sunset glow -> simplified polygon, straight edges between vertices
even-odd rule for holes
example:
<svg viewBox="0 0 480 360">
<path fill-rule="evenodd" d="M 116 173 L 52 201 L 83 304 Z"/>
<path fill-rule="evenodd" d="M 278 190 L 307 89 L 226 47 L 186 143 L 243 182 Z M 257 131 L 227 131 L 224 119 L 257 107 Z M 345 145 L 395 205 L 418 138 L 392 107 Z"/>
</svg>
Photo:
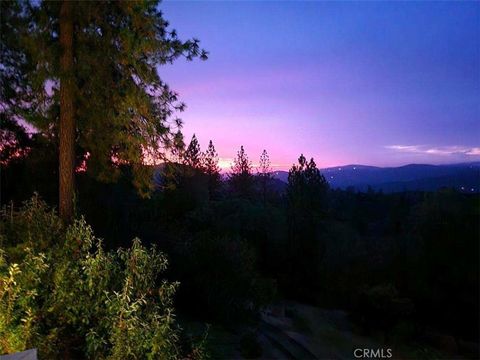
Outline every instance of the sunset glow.
<svg viewBox="0 0 480 360">
<path fill-rule="evenodd" d="M 212 139 L 221 159 L 221 169 L 229 168 L 229 161 L 243 144 L 251 161 L 256 162 L 264 148 L 268 151 L 271 161 L 281 169 L 288 169 L 302 152 L 308 158 L 313 156 L 320 167 L 350 164 L 390 166 L 412 163 L 449 163 L 479 160 L 480 132 L 479 40 L 480 6 L 474 2 L 220 2 L 166 2 L 162 6 L 165 14 L 179 30 L 181 36 L 202 38 L 202 45 L 211 53 L 207 62 L 178 62 L 173 66 L 161 67 L 160 74 L 188 105 L 182 116 L 185 122 L 183 130 L 187 141 L 195 132 L 203 150 Z M 395 145 L 418 147 L 419 151 L 408 151 Z"/>
</svg>

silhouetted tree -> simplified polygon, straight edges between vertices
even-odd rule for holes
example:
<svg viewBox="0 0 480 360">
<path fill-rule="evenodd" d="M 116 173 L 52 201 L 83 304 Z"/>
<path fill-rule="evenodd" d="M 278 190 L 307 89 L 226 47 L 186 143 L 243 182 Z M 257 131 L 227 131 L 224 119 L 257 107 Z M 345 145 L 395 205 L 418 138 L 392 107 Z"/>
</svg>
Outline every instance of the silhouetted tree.
<svg viewBox="0 0 480 360">
<path fill-rule="evenodd" d="M 183 163 L 188 166 L 194 169 L 200 169 L 202 166 L 202 155 L 201 151 L 200 146 L 196 137 L 194 133 L 190 142 L 190 143 L 185 152 L 183 156 Z"/>
<path fill-rule="evenodd" d="M 178 101 L 178 97 L 158 75 L 157 66 L 172 62 L 182 55 L 190 60 L 198 56 L 206 59 L 206 53 L 199 49 L 198 40 L 180 41 L 158 9 L 158 1 L 102 2 L 65 1 L 59 2 L 42 2 L 37 6 L 28 6 L 28 37 L 21 38 L 22 52 L 35 66 L 25 69 L 24 76 L 29 81 L 24 87 L 30 86 L 32 103 L 41 103 L 42 106 L 30 108 L 28 116 L 17 113 L 43 131 L 54 129 L 59 137 L 60 187 L 60 216 L 66 220 L 71 218 L 73 206 L 75 151 L 86 161 L 88 172 L 104 182 L 116 179 L 120 173 L 120 165 L 128 164 L 132 171 L 132 181 L 141 195 L 147 196 L 152 188 L 152 169 L 144 166 L 145 161 L 165 159 L 169 151 L 178 147 L 183 138 L 179 131 L 181 120 L 172 116 L 178 111 L 182 111 L 186 105 Z M 16 50 L 12 40 L 5 46 Z M 14 56 L 12 52 L 6 52 L 6 57 Z M 10 41 L 15 36 L 7 36 Z M 82 155 L 89 153 L 88 159 Z"/>
<path fill-rule="evenodd" d="M 308 209 L 308 212 L 317 214 L 320 211 L 325 207 L 325 196 L 328 188 L 328 184 L 324 177 L 316 166 L 316 164 L 313 158 L 308 162 L 302 153 L 298 160 L 298 165 L 294 164 L 289 171 L 288 180 L 287 195 L 290 205 L 300 209 Z"/>
<path fill-rule="evenodd" d="M 242 197 L 250 197 L 253 192 L 254 179 L 252 171 L 252 164 L 245 152 L 243 145 L 240 149 L 237 153 L 237 156 L 234 160 L 234 162 L 231 168 L 231 172 L 229 175 L 229 182 L 233 192 Z"/>
<path fill-rule="evenodd" d="M 220 169 L 218 165 L 219 158 L 211 139 L 210 139 L 208 147 L 205 153 L 203 154 L 202 159 L 203 170 L 206 175 L 208 179 L 208 186 L 209 198 L 211 199 L 215 198 L 218 193 L 221 184 L 221 180 Z"/>
<path fill-rule="evenodd" d="M 298 160 L 298 165 L 293 165 L 289 172 L 287 191 L 287 203 L 289 227 L 289 241 L 290 269 L 291 282 L 297 284 L 296 288 L 300 291 L 300 296 L 309 296 L 311 286 L 315 286 L 324 245 L 319 237 L 320 220 L 322 220 L 326 204 L 326 196 L 328 185 L 325 179 L 316 166 L 313 158 L 308 162 L 302 153 Z"/>
<path fill-rule="evenodd" d="M 262 155 L 261 153 L 258 171 L 258 176 L 260 183 L 260 188 L 264 205 L 265 205 L 267 197 L 269 183 L 273 177 L 272 174 L 272 170 L 270 166 L 270 160 L 267 151 L 263 149 Z"/>
</svg>

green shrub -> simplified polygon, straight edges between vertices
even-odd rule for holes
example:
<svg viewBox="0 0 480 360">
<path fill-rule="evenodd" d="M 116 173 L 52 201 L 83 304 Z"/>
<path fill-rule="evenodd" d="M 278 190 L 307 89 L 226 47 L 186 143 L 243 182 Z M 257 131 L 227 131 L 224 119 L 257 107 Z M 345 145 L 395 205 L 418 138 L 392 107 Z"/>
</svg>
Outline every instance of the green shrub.
<svg viewBox="0 0 480 360">
<path fill-rule="evenodd" d="M 55 211 L 51 209 L 35 194 L 31 199 L 25 202 L 21 211 L 14 211 L 13 206 L 2 209 L 0 228 L 0 248 L 4 249 L 8 254 L 10 261 L 20 261 L 27 253 L 26 248 L 29 248 L 38 253 L 45 252 L 52 246 L 57 245 L 63 231 L 61 222 Z"/>
<path fill-rule="evenodd" d="M 175 322 L 172 300 L 178 284 L 161 280 L 159 276 L 168 266 L 167 258 L 153 247 L 146 249 L 137 238 L 130 248 L 105 253 L 100 239 L 95 237 L 91 228 L 82 217 L 67 227 L 63 227 L 57 216 L 45 206 L 36 196 L 17 212 L 4 212 L 0 226 L 1 245 L 0 258 L 0 353 L 9 353 L 37 347 L 42 358 L 74 358 L 83 357 L 99 359 L 157 358 L 166 359 L 179 357 L 178 338 L 179 330 Z"/>
<path fill-rule="evenodd" d="M 40 285 L 42 277 L 48 269 L 44 254 L 34 255 L 31 250 L 27 247 L 25 258 L 21 265 L 14 263 L 7 263 L 4 251 L 0 249 L 0 353 L 7 353 L 25 350 L 30 344 L 31 340 L 37 336 L 38 332 L 38 324 L 36 320 L 39 312 L 39 308 L 36 301 L 39 295 L 37 290 Z"/>
</svg>

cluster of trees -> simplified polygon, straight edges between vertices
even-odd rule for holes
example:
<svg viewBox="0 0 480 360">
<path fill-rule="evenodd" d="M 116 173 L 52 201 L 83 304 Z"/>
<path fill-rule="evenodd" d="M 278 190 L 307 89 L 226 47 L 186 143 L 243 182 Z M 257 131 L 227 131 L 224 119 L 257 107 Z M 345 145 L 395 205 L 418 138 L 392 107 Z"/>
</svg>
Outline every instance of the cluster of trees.
<svg viewBox="0 0 480 360">
<path fill-rule="evenodd" d="M 256 186 L 260 189 L 261 197 L 265 203 L 269 192 L 269 184 L 273 178 L 271 165 L 267 151 L 264 149 L 261 155 L 256 175 L 253 166 L 247 155 L 243 146 L 241 146 L 231 166 L 231 170 L 228 174 L 228 180 L 227 185 L 232 192 L 237 196 L 246 198 L 250 198 L 256 195 Z M 219 158 L 211 139 L 206 151 L 202 152 L 198 141 L 195 134 L 194 134 L 187 148 L 181 155 L 181 164 L 187 168 L 182 172 L 182 176 L 188 174 L 190 178 L 197 176 L 195 182 L 202 182 L 198 175 L 204 175 L 208 184 L 208 194 L 210 199 L 217 199 L 223 186 L 222 179 L 221 170 L 218 164 Z M 170 164 L 170 166 L 178 166 L 178 164 Z"/>
<path fill-rule="evenodd" d="M 183 175 L 187 175 L 195 181 L 201 181 L 199 174 L 207 181 L 208 195 L 210 199 L 214 199 L 218 194 L 221 184 L 221 178 L 220 169 L 218 164 L 219 158 L 211 139 L 207 149 L 205 152 L 201 152 L 200 145 L 194 133 L 187 148 L 181 158 L 181 163 L 185 166 Z M 173 172 L 175 175 L 175 169 L 171 169 Z M 174 164 L 169 164 L 172 166 L 177 166 Z"/>
<path fill-rule="evenodd" d="M 312 158 L 308 163 L 302 154 L 299 159 L 299 164 L 291 167 L 288 186 L 279 186 L 273 175 L 267 150 L 262 152 L 256 174 L 243 145 L 238 151 L 230 170 L 222 180 L 213 146 L 211 140 L 206 154 L 202 154 L 195 134 L 184 154 L 182 164 L 173 164 L 169 171 L 173 176 L 160 175 L 162 185 L 152 201 L 157 209 L 166 209 L 155 219 L 158 229 L 149 233 L 154 235 L 151 241 L 164 244 L 164 248 L 173 258 L 179 269 L 179 278 L 183 286 L 179 294 L 179 301 L 183 310 L 226 323 L 245 317 L 246 313 L 255 314 L 251 311 L 274 300 L 279 281 L 288 286 L 295 284 L 299 294 L 305 295 L 309 292 L 307 284 L 316 276 L 321 257 L 321 251 L 317 251 L 320 221 L 324 218 L 328 185 Z M 193 305 L 191 300 L 195 295 L 197 300 Z M 175 186 L 168 186 L 172 178 Z M 157 239 L 160 232 L 163 239 Z M 277 272 L 281 270 L 282 280 Z M 160 169 L 159 174 L 166 173 Z"/>
<path fill-rule="evenodd" d="M 186 108 L 177 95 L 158 75 L 157 67 L 172 62 L 181 57 L 191 60 L 196 57 L 206 59 L 207 53 L 199 47 L 199 42 L 195 39 L 184 41 L 178 39 L 176 31 L 170 28 L 159 9 L 159 1 L 91 2 L 65 0 L 57 2 L 3 1 L 1 5 L 1 24 L 0 95 L 2 123 L 10 123 L 22 119 L 32 125 L 58 147 L 58 187 L 59 215 L 67 222 L 72 221 L 75 186 L 73 173 L 76 167 L 86 163 L 90 175 L 107 182 L 117 179 L 119 175 L 118 164 L 129 164 L 132 170 L 132 180 L 139 193 L 146 197 L 151 190 L 151 171 L 143 165 L 146 160 L 158 161 L 176 153 L 183 142 L 180 130 L 181 121 L 176 115 Z"/>
<path fill-rule="evenodd" d="M 20 351 L 28 347 L 38 347 L 43 358 L 153 358 L 204 357 L 199 347 L 183 352 L 178 339 L 179 330 L 172 312 L 172 297 L 177 285 L 158 279 L 166 267 L 166 258 L 153 248 L 144 248 L 137 240 L 126 250 L 106 253 L 75 209 L 81 190 L 75 182 L 76 170 L 87 170 L 89 177 L 107 184 L 122 178 L 124 167 L 128 168 L 128 179 L 141 197 L 148 197 L 153 189 L 152 168 L 144 165 L 146 161 L 161 161 L 177 153 L 182 146 L 181 121 L 176 115 L 186 107 L 158 74 L 157 67 L 172 62 L 181 57 L 207 59 L 207 54 L 196 39 L 181 41 L 159 10 L 159 1 L 91 2 L 66 0 L 57 2 L 12 0 L 0 2 L 0 98 L 2 189 L 2 204 L 38 189 L 51 205 L 58 204 L 59 217 L 35 200 L 17 213 L 12 204 L 8 215 L 2 214 L 0 229 L 0 353 Z M 36 133 L 28 135 L 22 123 Z"/>
<path fill-rule="evenodd" d="M 259 308 L 279 298 L 290 298 L 322 306 L 348 309 L 366 331 L 383 331 L 390 340 L 398 333 L 416 339 L 428 327 L 473 341 L 478 331 L 478 320 L 471 315 L 478 312 L 478 195 L 461 193 L 447 189 L 436 193 L 408 192 L 392 194 L 331 190 L 314 162 L 301 156 L 289 172 L 288 184 L 281 187 L 269 171 L 268 156 L 264 151 L 262 165 L 255 174 L 244 148 L 240 149 L 227 176 L 221 176 L 216 153 L 212 141 L 203 153 L 194 136 L 182 154 L 181 162 L 153 167 L 156 186 L 149 199 L 141 197 L 132 182 L 132 168 L 127 165 L 119 166 L 120 175 L 117 183 L 103 183 L 83 172 L 76 173 L 78 189 L 77 210 L 104 240 L 107 250 L 130 246 L 132 239 L 138 236 L 148 245 L 155 245 L 168 256 L 171 265 L 163 275 L 172 282 L 180 282 L 175 298 L 175 307 L 180 313 L 208 322 L 217 322 L 233 326 L 237 321 L 254 320 Z M 55 184 L 48 175 L 34 177 L 27 174 L 54 173 L 55 154 L 50 143 L 34 137 L 26 137 L 30 151 L 17 148 L 15 157 L 2 167 L 3 202 L 21 203 L 36 189 L 53 205 L 56 201 Z"/>
<path fill-rule="evenodd" d="M 78 190 L 76 209 L 105 241 L 105 247 L 112 250 L 130 246 L 132 238 L 140 237 L 147 246 L 154 245 L 169 257 L 170 265 L 163 276 L 173 282 L 180 281 L 175 297 L 175 307 L 181 314 L 205 321 L 235 326 L 238 321 L 254 320 L 259 308 L 279 298 L 289 298 L 322 306 L 348 309 L 365 331 L 384 332 L 389 340 L 400 334 L 416 340 L 428 328 L 473 340 L 478 332 L 478 321 L 472 314 L 478 313 L 478 247 L 479 219 L 478 195 L 445 190 L 434 193 L 412 192 L 389 194 L 330 189 L 314 162 L 302 156 L 289 172 L 288 184 L 280 188 L 270 172 L 254 171 L 244 149 L 240 149 L 228 176 L 221 176 L 216 153 L 212 142 L 203 154 L 194 137 L 183 153 L 182 162 L 154 167 L 156 186 L 149 199 L 141 197 L 132 182 L 132 170 L 127 164 L 119 167 L 120 175 L 117 183 L 103 183 L 83 172 L 76 173 Z M 3 203 L 19 204 L 37 189 L 52 206 L 56 201 L 56 185 L 49 179 L 55 168 L 55 154 L 50 143 L 27 137 L 31 151 L 21 151 L 2 168 Z M 46 176 L 28 176 L 42 173 Z"/>
<path fill-rule="evenodd" d="M 46 357 L 87 356 L 96 358 L 143 357 L 203 356 L 200 348 L 180 345 L 181 332 L 172 317 L 172 308 L 197 319 L 231 325 L 241 321 L 254 321 L 260 308 L 278 298 L 289 298 L 318 305 L 347 308 L 367 331 L 383 331 L 390 336 L 407 321 L 412 336 L 428 326 L 474 340 L 478 332 L 478 250 L 479 219 L 478 195 L 445 190 L 435 193 L 362 193 L 330 189 L 315 163 L 302 155 L 290 170 L 286 186 L 273 177 L 267 152 L 263 151 L 256 174 L 243 146 L 238 152 L 227 178 L 222 178 L 213 142 L 202 152 L 195 136 L 185 147 L 176 113 L 185 109 L 177 95 L 159 78 L 156 67 L 179 58 L 207 57 L 195 40 L 180 41 L 159 12 L 157 1 L 103 2 L 1 2 L 1 147 L 0 158 L 3 214 L 0 229 L 0 350 L 9 352 L 37 345 Z M 58 203 L 59 217 L 36 199 L 18 213 L 15 209 L 36 191 L 52 208 Z M 33 124 L 36 133 L 28 134 L 22 123 Z M 131 241 L 139 236 L 145 245 Z M 93 236 L 92 227 L 103 243 Z"/>
</svg>

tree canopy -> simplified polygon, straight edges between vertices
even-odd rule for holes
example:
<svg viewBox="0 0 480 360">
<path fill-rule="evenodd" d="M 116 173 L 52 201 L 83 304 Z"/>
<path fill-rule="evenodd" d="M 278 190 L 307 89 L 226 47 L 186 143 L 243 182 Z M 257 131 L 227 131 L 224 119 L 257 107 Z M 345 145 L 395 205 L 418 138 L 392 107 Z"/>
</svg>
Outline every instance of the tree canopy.
<svg viewBox="0 0 480 360">
<path fill-rule="evenodd" d="M 207 53 L 200 49 L 198 39 L 181 41 L 159 10 L 159 1 L 98 2 L 88 1 L 58 2 L 15 2 L 2 2 L 2 51 L 1 84 L 9 84 L 1 94 L 2 111 L 3 115 L 23 119 L 41 131 L 53 133 L 57 138 L 62 110 L 73 119 L 76 164 L 85 161 L 88 173 L 103 181 L 113 181 L 119 174 L 121 165 L 130 165 L 133 171 L 133 181 L 140 194 L 148 195 L 152 185 L 152 176 L 144 164 L 165 160 L 183 144 L 180 130 L 182 123 L 177 114 L 185 109 L 185 104 L 179 101 L 178 95 L 160 77 L 157 67 L 172 63 L 180 57 L 190 60 L 196 57 L 207 59 Z M 65 44 L 60 41 L 67 28 L 60 26 L 69 13 L 65 8 L 70 8 L 72 28 L 71 55 L 71 65 L 67 70 L 63 64 L 66 52 Z M 72 105 L 67 108 L 61 101 L 62 82 L 70 84 L 69 95 Z"/>
<path fill-rule="evenodd" d="M 183 156 L 183 163 L 186 165 L 191 167 L 195 169 L 200 169 L 202 166 L 202 155 L 199 143 L 195 135 L 196 134 L 194 134 Z"/>
<path fill-rule="evenodd" d="M 237 155 L 231 167 L 231 172 L 229 175 L 230 184 L 234 192 L 238 195 L 244 197 L 250 196 L 253 190 L 253 183 L 254 179 L 252 171 L 253 171 L 253 166 L 246 153 L 242 145 L 240 149 L 237 153 Z"/>
<path fill-rule="evenodd" d="M 220 168 L 218 167 L 219 157 L 211 139 L 210 139 L 208 147 L 202 157 L 203 170 L 206 175 L 208 179 L 208 190 L 210 199 L 213 199 L 217 194 L 221 184 Z"/>
</svg>

